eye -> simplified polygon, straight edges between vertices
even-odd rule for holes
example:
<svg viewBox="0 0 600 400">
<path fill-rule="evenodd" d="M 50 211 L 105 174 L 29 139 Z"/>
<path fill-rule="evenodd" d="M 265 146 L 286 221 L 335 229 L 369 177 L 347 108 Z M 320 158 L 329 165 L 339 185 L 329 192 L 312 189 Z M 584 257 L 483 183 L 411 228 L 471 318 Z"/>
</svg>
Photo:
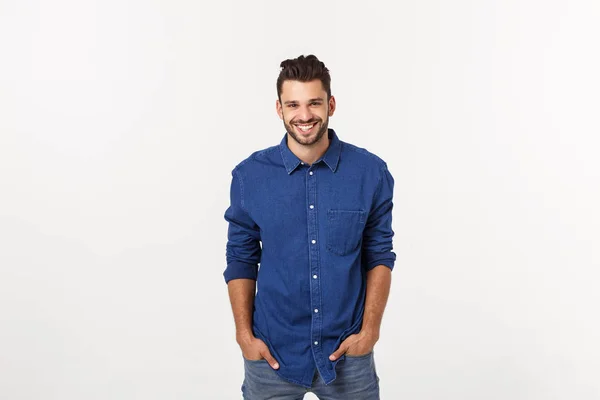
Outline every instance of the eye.
<svg viewBox="0 0 600 400">
<path fill-rule="evenodd" d="M 311 105 L 314 106 L 318 106 L 322 103 L 318 102 L 312 102 Z"/>
<path fill-rule="evenodd" d="M 297 107 L 297 104 L 290 104 L 289 103 L 288 108 L 293 108 Z"/>
</svg>

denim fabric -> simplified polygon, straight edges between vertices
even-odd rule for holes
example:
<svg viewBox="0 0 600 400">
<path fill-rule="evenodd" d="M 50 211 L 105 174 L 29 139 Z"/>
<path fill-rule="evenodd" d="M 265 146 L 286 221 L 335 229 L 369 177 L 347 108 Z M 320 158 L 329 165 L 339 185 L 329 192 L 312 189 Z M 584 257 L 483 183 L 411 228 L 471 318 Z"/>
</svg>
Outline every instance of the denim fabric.
<svg viewBox="0 0 600 400">
<path fill-rule="evenodd" d="M 347 357 L 336 366 L 337 377 L 334 383 L 327 385 L 315 374 L 311 388 L 306 388 L 300 385 L 290 383 L 280 378 L 265 360 L 256 361 L 244 360 L 244 381 L 241 388 L 244 400 L 298 400 L 303 399 L 306 393 L 311 392 L 321 400 L 380 400 L 379 379 L 376 371 L 373 352 L 366 355 L 357 357 Z"/>
<path fill-rule="evenodd" d="M 255 279 L 258 283 L 253 312 L 253 331 L 255 336 L 265 342 L 281 367 L 275 373 L 289 382 L 310 387 L 317 369 L 325 384 L 331 384 L 336 378 L 335 365 L 345 357 L 332 362 L 328 358 L 345 338 L 360 331 L 363 317 L 366 287 L 366 272 L 379 264 L 393 269 L 396 256 L 392 249 L 392 202 L 394 181 L 384 161 L 369 151 L 340 140 L 333 129 L 328 129 L 329 145 L 325 155 L 311 165 L 302 162 L 287 147 L 287 132 L 279 144 L 253 153 L 233 169 L 229 205 L 224 215 L 229 224 L 226 251 L 227 266 L 224 272 L 225 281 L 241 278 Z"/>
</svg>

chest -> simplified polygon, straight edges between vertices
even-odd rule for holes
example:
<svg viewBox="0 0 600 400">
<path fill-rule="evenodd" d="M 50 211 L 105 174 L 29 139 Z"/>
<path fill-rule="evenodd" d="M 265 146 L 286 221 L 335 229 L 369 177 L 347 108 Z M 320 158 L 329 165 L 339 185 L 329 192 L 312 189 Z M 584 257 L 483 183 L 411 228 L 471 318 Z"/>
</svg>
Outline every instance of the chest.
<svg viewBox="0 0 600 400">
<path fill-rule="evenodd" d="M 323 224 L 329 219 L 340 216 L 338 210 L 353 211 L 361 211 L 363 216 L 369 212 L 378 183 L 370 179 L 364 174 L 334 172 L 326 168 L 316 168 L 311 175 L 307 167 L 301 168 L 288 175 L 285 171 L 266 175 L 254 179 L 248 183 L 245 193 L 246 204 L 252 217 L 262 230 L 283 232 L 306 227 L 311 221 Z"/>
</svg>

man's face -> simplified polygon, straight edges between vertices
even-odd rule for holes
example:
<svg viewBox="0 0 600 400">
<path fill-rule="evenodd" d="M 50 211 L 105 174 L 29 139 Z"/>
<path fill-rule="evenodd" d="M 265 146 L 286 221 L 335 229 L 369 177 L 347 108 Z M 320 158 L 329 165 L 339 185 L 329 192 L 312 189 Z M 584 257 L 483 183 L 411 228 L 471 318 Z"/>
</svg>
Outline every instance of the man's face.
<svg viewBox="0 0 600 400">
<path fill-rule="evenodd" d="M 326 92 L 323 88 L 320 80 L 318 79 L 308 82 L 304 82 L 289 80 L 284 81 L 280 98 L 276 104 L 279 117 L 283 120 L 285 129 L 296 142 L 301 145 L 310 146 L 320 141 L 328 129 L 328 120 L 335 110 L 335 100 L 332 95 L 328 101 Z"/>
</svg>

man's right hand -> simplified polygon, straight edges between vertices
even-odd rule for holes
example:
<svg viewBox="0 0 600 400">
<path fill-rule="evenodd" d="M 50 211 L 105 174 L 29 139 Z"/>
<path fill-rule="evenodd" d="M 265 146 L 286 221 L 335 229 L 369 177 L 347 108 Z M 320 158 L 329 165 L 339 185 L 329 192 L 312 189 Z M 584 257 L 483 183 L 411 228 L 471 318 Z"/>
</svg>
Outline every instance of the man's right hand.
<svg viewBox="0 0 600 400">
<path fill-rule="evenodd" d="M 260 339 L 257 338 L 249 334 L 237 339 L 242 351 L 242 356 L 248 360 L 254 361 L 258 361 L 263 359 L 267 361 L 273 369 L 278 369 L 279 365 L 276 360 L 272 356 L 267 345 Z"/>
</svg>

